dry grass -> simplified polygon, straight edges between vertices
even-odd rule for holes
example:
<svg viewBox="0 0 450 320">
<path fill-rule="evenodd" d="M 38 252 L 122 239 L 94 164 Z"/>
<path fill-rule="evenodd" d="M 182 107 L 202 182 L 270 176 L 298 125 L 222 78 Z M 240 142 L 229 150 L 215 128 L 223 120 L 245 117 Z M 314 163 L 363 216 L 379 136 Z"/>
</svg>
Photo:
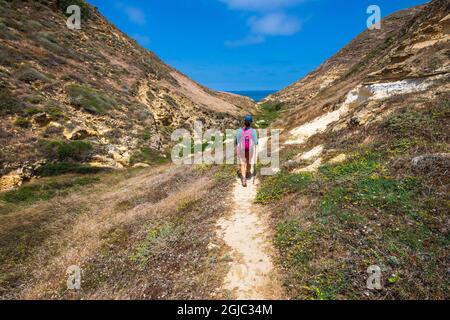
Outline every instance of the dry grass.
<svg viewBox="0 0 450 320">
<path fill-rule="evenodd" d="M 125 298 L 148 299 L 183 298 L 212 298 L 218 287 L 225 267 L 217 256 L 210 254 L 206 247 L 214 236 L 214 222 L 226 209 L 225 203 L 217 200 L 223 195 L 223 187 L 229 183 L 212 179 L 215 169 L 207 173 L 190 168 L 174 168 L 165 166 L 151 169 L 101 175 L 101 182 L 64 197 L 59 197 L 0 217 L 0 241 L 2 245 L 0 289 L 0 296 L 7 298 L 39 299 L 43 298 L 62 299 L 81 299 Z M 66 269 L 72 265 L 78 265 L 83 269 L 82 288 L 80 292 L 66 291 Z M 168 226 L 166 234 L 154 243 L 148 241 L 149 235 L 162 226 Z M 150 254 L 134 259 L 143 247 Z"/>
</svg>

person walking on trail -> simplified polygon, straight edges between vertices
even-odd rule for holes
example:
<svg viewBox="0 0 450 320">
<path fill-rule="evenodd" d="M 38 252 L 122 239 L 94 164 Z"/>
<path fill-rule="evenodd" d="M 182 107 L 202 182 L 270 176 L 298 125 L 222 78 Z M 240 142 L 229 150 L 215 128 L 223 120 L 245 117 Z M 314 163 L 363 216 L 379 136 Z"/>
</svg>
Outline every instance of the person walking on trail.
<svg viewBox="0 0 450 320">
<path fill-rule="evenodd" d="M 240 168 L 241 180 L 243 187 L 247 187 L 247 179 L 251 178 L 252 173 L 255 174 L 254 169 L 256 162 L 256 147 L 258 144 L 258 139 L 256 130 L 252 128 L 253 119 L 252 116 L 246 116 L 244 119 L 244 127 L 239 129 L 238 129 L 236 138 L 238 161 Z"/>
</svg>

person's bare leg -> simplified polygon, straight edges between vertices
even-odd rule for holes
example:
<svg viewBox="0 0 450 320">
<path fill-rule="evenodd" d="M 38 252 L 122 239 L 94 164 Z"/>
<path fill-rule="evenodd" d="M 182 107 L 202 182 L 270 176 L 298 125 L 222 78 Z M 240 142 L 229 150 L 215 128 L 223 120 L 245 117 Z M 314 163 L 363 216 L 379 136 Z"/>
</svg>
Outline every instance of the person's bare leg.
<svg viewBox="0 0 450 320">
<path fill-rule="evenodd" d="M 251 170 L 251 166 L 249 160 L 246 164 L 246 179 L 248 179 L 250 175 Z"/>
<path fill-rule="evenodd" d="M 247 163 L 242 163 L 241 166 L 241 177 L 243 186 L 246 187 L 246 180 L 247 182 L 246 175 L 247 171 L 246 164 Z"/>
</svg>

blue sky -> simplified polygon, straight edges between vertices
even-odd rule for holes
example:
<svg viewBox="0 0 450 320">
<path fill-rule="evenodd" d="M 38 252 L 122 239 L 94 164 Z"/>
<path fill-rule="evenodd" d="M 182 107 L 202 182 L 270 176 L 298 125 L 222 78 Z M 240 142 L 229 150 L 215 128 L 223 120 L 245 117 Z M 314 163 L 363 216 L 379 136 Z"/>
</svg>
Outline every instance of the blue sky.
<svg viewBox="0 0 450 320">
<path fill-rule="evenodd" d="M 164 61 L 204 85 L 217 90 L 233 91 L 246 90 L 278 90 L 298 80 L 316 68 L 345 45 L 366 28 L 366 22 L 369 16 L 366 12 L 369 5 L 375 4 L 379 6 L 383 17 L 398 10 L 425 3 L 424 0 L 214 0 L 88 0 L 88 2 L 98 7 L 101 13 L 123 31 L 135 39 L 143 46 L 154 52 Z"/>
</svg>

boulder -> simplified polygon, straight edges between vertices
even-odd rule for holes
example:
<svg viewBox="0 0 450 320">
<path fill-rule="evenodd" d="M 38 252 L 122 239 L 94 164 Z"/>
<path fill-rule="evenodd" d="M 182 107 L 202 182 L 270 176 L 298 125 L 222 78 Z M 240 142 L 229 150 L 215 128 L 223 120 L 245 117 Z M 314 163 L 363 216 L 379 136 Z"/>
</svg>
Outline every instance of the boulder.
<svg viewBox="0 0 450 320">
<path fill-rule="evenodd" d="M 22 177 L 20 173 L 21 172 L 16 171 L 8 174 L 0 178 L 0 192 L 2 192 L 9 191 L 22 185 L 24 179 Z"/>
<path fill-rule="evenodd" d="M 353 119 L 352 117 L 349 123 L 349 125 L 355 127 L 355 126 L 359 126 L 361 124 L 361 120 L 357 117 L 353 117 Z"/>
<path fill-rule="evenodd" d="M 76 127 L 74 130 L 70 131 L 66 129 L 65 131 L 64 129 L 64 136 L 69 140 L 83 140 L 92 137 L 97 136 L 97 133 L 94 131 L 89 129 Z"/>
<path fill-rule="evenodd" d="M 131 156 L 128 151 L 120 151 L 120 149 L 125 150 L 124 148 L 119 147 L 112 145 L 108 145 L 107 147 L 107 151 L 110 157 L 117 163 L 123 166 L 129 166 Z"/>
<path fill-rule="evenodd" d="M 47 126 L 45 130 L 45 134 L 46 136 L 51 135 L 59 135 L 63 133 L 64 131 L 64 129 L 62 125 L 56 122 L 51 121 Z"/>
<path fill-rule="evenodd" d="M 341 154 L 337 156 L 328 161 L 329 164 L 336 164 L 341 163 L 345 161 L 346 161 L 347 157 L 346 154 Z"/>
<path fill-rule="evenodd" d="M 108 168 L 117 169 L 121 169 L 124 167 L 123 166 L 112 159 L 101 155 L 96 155 L 92 157 L 92 161 L 88 164 L 91 166 L 95 167 Z"/>
<path fill-rule="evenodd" d="M 412 159 L 411 164 L 412 169 L 417 172 L 423 172 L 434 171 L 439 170 L 443 172 L 442 170 L 450 170 L 450 153 L 440 153 L 438 154 L 431 154 L 419 156 Z"/>
<path fill-rule="evenodd" d="M 42 127 L 48 125 L 51 121 L 45 112 L 41 112 L 43 113 L 39 113 L 35 115 L 34 115 L 32 119 L 34 124 L 35 124 Z"/>
<path fill-rule="evenodd" d="M 151 166 L 145 163 L 138 163 L 134 165 L 133 164 L 133 168 L 148 168 Z"/>
</svg>

